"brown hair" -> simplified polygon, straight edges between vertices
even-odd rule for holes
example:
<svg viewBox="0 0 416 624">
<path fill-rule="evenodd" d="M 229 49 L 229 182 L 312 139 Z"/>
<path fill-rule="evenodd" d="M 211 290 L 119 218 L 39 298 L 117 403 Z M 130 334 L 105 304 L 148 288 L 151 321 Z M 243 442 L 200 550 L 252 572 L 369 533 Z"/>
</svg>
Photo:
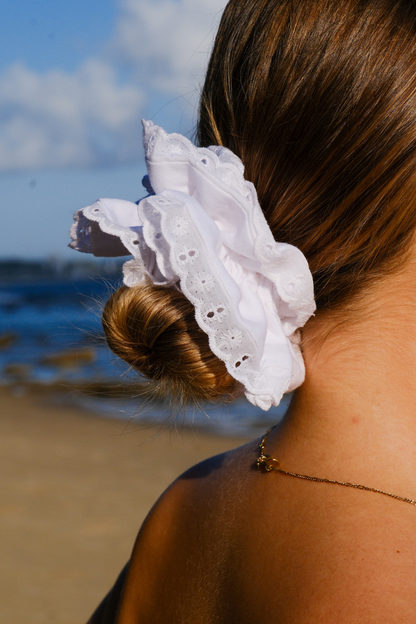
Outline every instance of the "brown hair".
<svg viewBox="0 0 416 624">
<path fill-rule="evenodd" d="M 143 375 L 154 382 L 150 387 L 143 387 L 144 393 L 164 397 L 170 394 L 180 405 L 190 400 L 213 400 L 231 393 L 235 383 L 222 362 L 210 350 L 206 334 L 196 324 L 193 305 L 179 291 L 148 283 L 130 288 L 123 287 L 114 292 L 105 306 L 102 320 L 109 347 L 119 356 Z"/>
<path fill-rule="evenodd" d="M 276 240 L 293 244 L 305 254 L 313 274 L 318 309 L 333 309 L 349 302 L 370 282 L 397 268 L 406 256 L 416 226 L 416 2 L 402 0 L 231 0 L 225 9 L 209 65 L 201 99 L 198 141 L 201 146 L 225 145 L 241 158 L 245 166 L 245 177 L 256 185 L 260 203 Z M 112 315 L 105 325 L 110 346 L 125 359 L 154 379 L 165 379 L 156 362 L 156 344 L 161 339 L 174 358 L 183 356 L 146 319 L 161 294 L 155 286 L 153 304 L 149 298 L 145 307 L 131 301 L 144 299 L 138 291 L 124 291 L 111 300 Z M 198 334 L 198 341 L 192 341 L 195 359 L 183 363 L 173 383 L 186 383 L 200 357 L 213 372 L 195 376 L 196 386 L 207 380 L 211 397 L 230 391 L 234 383 L 220 361 L 208 357 L 209 348 L 206 336 Z M 145 340 L 149 363 L 124 355 L 115 338 L 129 324 L 147 327 L 154 336 Z M 165 314 L 168 336 L 176 335 L 169 316 L 186 309 L 186 325 L 193 335 L 198 331 L 194 317 L 181 294 L 177 292 L 171 301 L 178 311 Z M 143 350 L 139 343 L 129 340 L 129 348 Z M 132 333 L 144 341 L 143 332 L 138 330 Z"/>
</svg>

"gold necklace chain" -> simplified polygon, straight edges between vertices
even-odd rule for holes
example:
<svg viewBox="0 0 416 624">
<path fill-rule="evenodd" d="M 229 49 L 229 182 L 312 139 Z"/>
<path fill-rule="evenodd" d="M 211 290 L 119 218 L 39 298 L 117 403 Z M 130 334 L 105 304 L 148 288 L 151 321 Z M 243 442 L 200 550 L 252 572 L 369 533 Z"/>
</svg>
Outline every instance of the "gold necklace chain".
<svg viewBox="0 0 416 624">
<path fill-rule="evenodd" d="M 259 446 L 260 455 L 257 459 L 257 469 L 263 469 L 267 472 L 275 471 L 283 474 L 305 480 L 323 483 L 335 484 L 347 487 L 368 491 L 384 495 L 416 506 L 416 500 L 410 499 L 375 488 L 363 485 L 316 477 L 286 471 L 279 467 L 279 460 L 273 458 L 269 455 L 265 454 L 265 447 L 267 438 L 269 434 L 274 427 L 271 427 L 266 433 Z"/>
</svg>

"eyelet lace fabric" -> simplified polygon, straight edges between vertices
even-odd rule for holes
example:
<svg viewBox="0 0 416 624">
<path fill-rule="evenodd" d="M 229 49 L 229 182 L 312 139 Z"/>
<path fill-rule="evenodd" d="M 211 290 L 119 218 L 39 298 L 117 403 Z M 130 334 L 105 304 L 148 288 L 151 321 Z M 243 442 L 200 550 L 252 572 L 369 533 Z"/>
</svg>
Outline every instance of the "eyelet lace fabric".
<svg viewBox="0 0 416 624">
<path fill-rule="evenodd" d="M 306 260 L 300 250 L 290 245 L 275 241 L 259 205 L 254 185 L 244 179 L 244 168 L 239 158 L 224 147 L 198 148 L 180 134 L 169 134 L 151 122 L 143 122 L 146 161 L 149 177 L 146 187 L 154 192 L 138 204 L 117 200 L 102 199 L 76 213 L 71 232 L 72 242 L 70 246 L 80 251 L 105 255 L 103 248 L 123 249 L 118 255 L 130 254 L 134 257 L 123 266 L 124 283 L 130 287 L 150 278 L 154 283 L 179 288 L 194 306 L 196 322 L 208 336 L 210 348 L 225 364 L 232 377 L 242 384 L 247 400 L 265 410 L 279 403 L 283 394 L 299 386 L 304 378 L 304 365 L 298 342 L 298 332 L 315 310 L 312 277 Z"/>
</svg>

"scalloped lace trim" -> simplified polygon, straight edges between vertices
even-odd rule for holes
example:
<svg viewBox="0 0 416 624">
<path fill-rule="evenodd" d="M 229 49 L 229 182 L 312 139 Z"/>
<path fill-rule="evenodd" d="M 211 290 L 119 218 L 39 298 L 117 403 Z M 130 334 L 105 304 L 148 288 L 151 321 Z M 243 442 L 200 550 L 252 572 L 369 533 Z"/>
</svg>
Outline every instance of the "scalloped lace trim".
<svg viewBox="0 0 416 624">
<path fill-rule="evenodd" d="M 88 220 L 96 221 L 104 232 L 118 237 L 134 257 L 123 266 L 124 283 L 131 287 L 149 277 L 156 283 L 178 286 L 195 307 L 195 316 L 198 324 L 208 336 L 210 348 L 225 364 L 230 374 L 243 385 L 249 401 L 265 410 L 279 403 L 283 394 L 301 384 L 304 377 L 304 365 L 298 342 L 297 331 L 315 311 L 312 277 L 306 259 L 296 247 L 275 241 L 259 205 L 254 185 L 244 179 L 244 168 L 240 160 L 225 147 L 197 148 L 182 135 L 170 134 L 149 122 L 144 122 L 144 144 L 151 186 L 156 193 L 139 202 L 136 227 L 125 228 L 108 219 L 104 206 L 99 202 L 76 213 L 76 222 L 71 229 L 72 247 L 84 251 L 89 247 Z M 242 253 L 240 243 L 232 240 L 233 224 L 237 217 L 242 222 L 248 248 Z M 262 312 L 251 318 L 250 302 L 261 302 Z M 218 194 L 222 211 L 216 213 L 212 198 L 214 192 Z M 255 284 L 255 292 L 247 290 L 249 284 Z M 241 267 L 241 276 L 235 271 L 235 266 Z M 207 243 L 209 235 L 214 243 Z"/>
<path fill-rule="evenodd" d="M 84 214 L 84 209 L 80 209 L 74 215 L 74 222 L 70 229 L 70 236 L 71 240 L 70 247 L 78 251 L 85 253 L 92 253 L 89 232 L 89 219 Z"/>
<path fill-rule="evenodd" d="M 278 404 L 283 394 L 288 391 L 291 382 L 292 364 L 292 356 L 287 338 L 279 347 L 286 351 L 286 367 L 278 371 L 274 366 L 271 375 L 262 364 L 262 355 L 255 340 L 242 321 L 234 302 L 225 288 L 220 271 L 220 259 L 205 247 L 203 239 L 189 216 L 186 204 L 164 194 L 148 198 L 140 203 L 140 212 L 144 225 L 143 233 L 146 243 L 155 253 L 158 265 L 172 282 L 180 281 L 180 287 L 182 291 L 195 308 L 195 314 L 198 324 L 208 336 L 211 350 L 224 362 L 229 373 L 244 386 L 247 398 L 256 405 L 268 410 L 271 404 Z"/>
<path fill-rule="evenodd" d="M 207 148 L 198 148 L 185 137 L 179 134 L 168 134 L 160 127 L 155 125 L 150 121 L 143 121 L 144 131 L 144 143 L 147 166 L 151 171 L 152 161 L 173 161 L 181 159 L 200 169 L 201 163 L 206 172 L 222 182 L 224 186 L 233 191 L 237 201 L 246 203 L 246 214 L 255 229 L 254 246 L 255 254 L 262 265 L 261 272 L 274 283 L 281 301 L 279 313 L 283 318 L 283 325 L 287 335 L 291 335 L 298 328 L 304 325 L 315 310 L 313 291 L 313 282 L 307 262 L 301 251 L 292 245 L 276 242 L 273 236 L 258 202 L 255 186 L 244 178 L 244 167 L 240 159 L 228 149 L 220 146 L 214 146 Z M 155 186 L 156 193 L 166 189 L 159 189 Z"/>
</svg>

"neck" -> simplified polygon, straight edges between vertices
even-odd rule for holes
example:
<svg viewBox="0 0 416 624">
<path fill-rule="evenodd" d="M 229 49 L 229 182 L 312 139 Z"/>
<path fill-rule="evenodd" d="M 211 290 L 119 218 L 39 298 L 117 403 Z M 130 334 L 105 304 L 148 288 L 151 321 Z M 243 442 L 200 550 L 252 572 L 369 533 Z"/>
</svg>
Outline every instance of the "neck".
<svg viewBox="0 0 416 624">
<path fill-rule="evenodd" d="M 362 484 L 416 496 L 416 487 L 413 483 L 416 467 L 416 289 L 404 272 L 391 278 L 363 301 L 361 313 L 357 313 L 357 321 L 338 323 L 333 316 L 318 316 L 305 330 L 304 351 L 306 370 L 306 381 L 296 393 L 290 409 L 280 428 L 279 458 L 283 468 L 322 477 L 355 481 Z"/>
</svg>

